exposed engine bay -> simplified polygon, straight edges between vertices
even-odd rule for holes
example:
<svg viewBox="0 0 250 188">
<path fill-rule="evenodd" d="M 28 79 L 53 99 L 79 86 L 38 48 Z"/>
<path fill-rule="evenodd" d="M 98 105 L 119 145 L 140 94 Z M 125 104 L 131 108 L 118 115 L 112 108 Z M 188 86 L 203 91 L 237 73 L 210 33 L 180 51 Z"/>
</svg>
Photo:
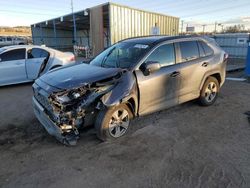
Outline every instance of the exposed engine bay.
<svg viewBox="0 0 250 188">
<path fill-rule="evenodd" d="M 127 95 L 125 91 L 131 91 L 131 88 L 127 87 L 131 82 L 127 82 L 128 72 L 119 72 L 118 74 L 110 78 L 107 78 L 97 82 L 89 84 L 88 83 L 84 84 L 80 87 L 53 92 L 49 95 L 47 99 L 48 105 L 41 105 L 46 106 L 50 106 L 45 109 L 46 115 L 53 121 L 55 125 L 59 127 L 62 133 L 61 138 L 56 138 L 64 144 L 69 145 L 75 145 L 79 137 L 79 129 L 86 126 L 91 125 L 94 123 L 97 112 L 110 105 L 114 105 L 115 102 L 120 102 L 123 97 Z M 127 84 L 120 85 L 121 81 Z M 38 98 L 38 103 L 41 103 Z"/>
</svg>

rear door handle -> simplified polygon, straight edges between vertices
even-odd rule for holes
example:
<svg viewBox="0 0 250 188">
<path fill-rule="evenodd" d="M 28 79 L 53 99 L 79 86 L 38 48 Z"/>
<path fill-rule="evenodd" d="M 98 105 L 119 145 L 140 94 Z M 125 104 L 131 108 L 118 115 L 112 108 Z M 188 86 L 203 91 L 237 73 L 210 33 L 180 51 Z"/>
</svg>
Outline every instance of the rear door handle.
<svg viewBox="0 0 250 188">
<path fill-rule="evenodd" d="M 174 71 L 170 76 L 172 77 L 176 77 L 180 75 L 180 72 L 178 71 Z"/>
<path fill-rule="evenodd" d="M 208 62 L 204 62 L 202 65 L 203 67 L 207 67 L 209 63 Z"/>
</svg>

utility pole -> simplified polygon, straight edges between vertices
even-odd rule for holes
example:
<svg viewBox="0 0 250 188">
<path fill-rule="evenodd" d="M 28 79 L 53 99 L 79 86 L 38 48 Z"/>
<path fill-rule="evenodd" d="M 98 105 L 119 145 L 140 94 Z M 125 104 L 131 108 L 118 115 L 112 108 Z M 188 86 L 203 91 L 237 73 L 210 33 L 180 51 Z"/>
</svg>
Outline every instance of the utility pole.
<svg viewBox="0 0 250 188">
<path fill-rule="evenodd" d="M 219 23 L 218 26 L 221 26 L 222 30 L 222 34 L 224 30 L 224 28 L 223 30 L 224 26 L 222 23 Z"/>
<path fill-rule="evenodd" d="M 245 70 L 248 82 L 250 82 L 250 35 L 249 33 L 248 46 L 248 51 L 246 61 L 246 69 Z"/>
<path fill-rule="evenodd" d="M 203 26 L 203 35 L 205 35 L 205 29 L 206 25 L 205 24 L 201 26 Z"/>
<path fill-rule="evenodd" d="M 76 24 L 74 11 L 73 4 L 73 0 L 71 0 L 71 7 L 73 18 L 74 31 L 74 35 L 73 44 L 76 44 Z"/>
<path fill-rule="evenodd" d="M 184 21 L 183 19 L 181 22 L 181 36 L 183 33 Z"/>
<path fill-rule="evenodd" d="M 217 26 L 217 22 L 215 22 L 215 27 L 214 32 L 216 35 L 217 30 L 216 32 Z"/>
</svg>

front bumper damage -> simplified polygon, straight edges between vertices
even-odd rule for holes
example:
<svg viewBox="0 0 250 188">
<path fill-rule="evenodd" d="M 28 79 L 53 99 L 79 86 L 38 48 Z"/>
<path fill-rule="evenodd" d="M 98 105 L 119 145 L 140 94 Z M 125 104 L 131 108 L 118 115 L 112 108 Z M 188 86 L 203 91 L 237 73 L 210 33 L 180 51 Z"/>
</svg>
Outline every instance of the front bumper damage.
<svg viewBox="0 0 250 188">
<path fill-rule="evenodd" d="M 79 128 L 94 124 L 96 113 L 106 107 L 117 105 L 130 94 L 135 83 L 135 79 L 131 79 L 133 75 L 127 73 L 91 84 L 86 84 L 83 86 L 76 88 L 58 91 L 46 91 L 46 86 L 39 87 L 39 84 L 42 85 L 42 83 L 38 81 L 33 85 L 34 94 L 33 101 L 33 106 L 35 114 L 38 119 L 50 135 L 54 136 L 57 140 L 66 145 L 75 145 L 79 137 Z"/>
<path fill-rule="evenodd" d="M 32 99 L 32 103 L 34 111 L 35 114 L 37 118 L 50 135 L 54 136 L 56 139 L 65 144 L 67 144 L 68 140 L 61 135 L 63 135 L 63 131 L 53 122 L 45 112 L 45 109 L 39 103 L 34 96 Z M 74 144 L 72 141 L 72 145 Z"/>
<path fill-rule="evenodd" d="M 86 88 L 82 89 L 83 93 L 78 99 L 67 99 L 67 93 L 73 91 L 71 90 L 69 91 L 57 92 L 46 97 L 39 93 L 36 93 L 33 98 L 33 106 L 35 115 L 50 135 L 54 136 L 58 140 L 62 143 L 66 145 L 75 145 L 79 137 L 79 133 L 78 129 L 86 125 L 90 124 L 90 116 L 93 116 L 92 121 L 96 111 L 101 107 L 99 98 L 108 92 L 109 92 L 112 86 L 108 86 L 110 87 L 105 87 L 105 90 L 95 90 L 91 91 Z M 58 98 L 58 94 L 62 98 L 69 101 L 65 102 L 63 101 L 59 102 Z"/>
</svg>

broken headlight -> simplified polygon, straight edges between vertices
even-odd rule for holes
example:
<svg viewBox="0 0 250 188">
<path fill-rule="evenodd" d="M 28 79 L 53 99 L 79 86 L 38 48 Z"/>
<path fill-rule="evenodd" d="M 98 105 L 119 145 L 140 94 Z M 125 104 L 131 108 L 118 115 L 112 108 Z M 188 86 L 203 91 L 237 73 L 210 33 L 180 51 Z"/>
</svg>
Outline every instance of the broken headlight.
<svg viewBox="0 0 250 188">
<path fill-rule="evenodd" d="M 66 104 L 76 100 L 82 97 L 86 94 L 86 89 L 80 88 L 76 89 L 74 89 L 70 91 L 66 91 L 58 93 L 55 93 L 54 98 L 55 96 L 55 100 L 61 104 Z"/>
<path fill-rule="evenodd" d="M 64 95 L 60 96 L 56 96 L 57 101 L 61 103 L 66 103 L 71 101 L 71 100 L 68 95 Z"/>
<path fill-rule="evenodd" d="M 77 99 L 82 96 L 81 95 L 79 92 L 73 92 L 72 94 L 71 92 L 71 96 L 75 99 Z"/>
</svg>

